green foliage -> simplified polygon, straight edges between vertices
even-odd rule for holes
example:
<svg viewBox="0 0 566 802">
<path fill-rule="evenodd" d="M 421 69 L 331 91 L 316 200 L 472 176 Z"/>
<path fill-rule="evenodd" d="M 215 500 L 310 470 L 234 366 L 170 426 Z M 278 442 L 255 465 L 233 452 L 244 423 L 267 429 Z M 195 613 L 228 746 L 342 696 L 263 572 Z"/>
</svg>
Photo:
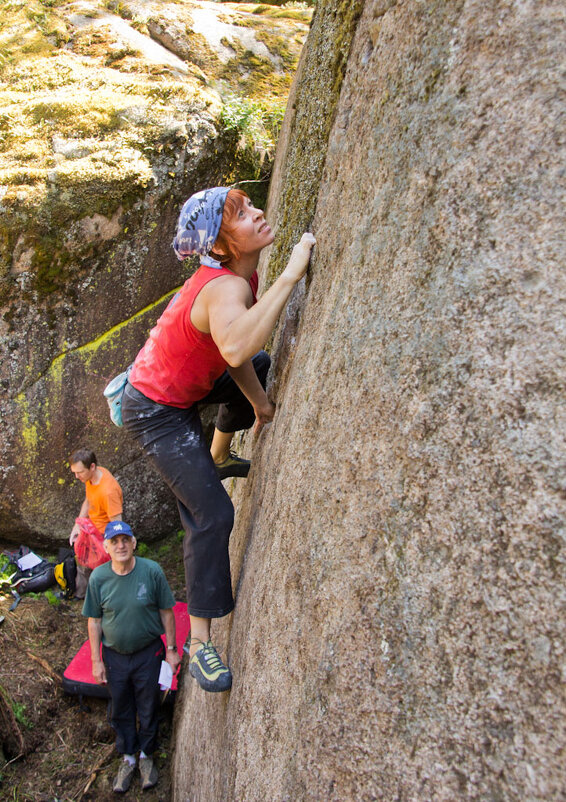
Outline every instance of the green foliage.
<svg viewBox="0 0 566 802">
<path fill-rule="evenodd" d="M 61 601 L 55 594 L 52 590 L 47 590 L 44 594 L 49 604 L 57 608 L 61 603 Z"/>
<path fill-rule="evenodd" d="M 16 722 L 27 729 L 32 729 L 32 724 L 26 716 L 26 705 L 15 701 L 1 684 L 0 687 L 0 694 L 5 702 L 11 709 Z"/>
<path fill-rule="evenodd" d="M 261 101 L 233 96 L 223 104 L 221 115 L 221 121 L 226 131 L 236 131 L 241 139 L 241 147 L 250 148 L 265 152 L 271 155 L 274 152 L 285 110 L 284 104 L 278 102 L 266 103 Z"/>
<path fill-rule="evenodd" d="M 147 544 L 139 542 L 137 544 L 137 552 L 140 557 L 142 557 L 147 558 L 149 554 L 150 550 Z"/>
<path fill-rule="evenodd" d="M 171 552 L 172 542 L 168 542 L 161 545 L 158 550 L 157 553 L 158 560 L 164 558 Z"/>
<path fill-rule="evenodd" d="M 2 554 L 2 559 L 6 561 L 0 564 L 0 591 L 5 594 L 8 593 L 10 588 L 12 575 L 14 574 L 16 570 L 14 566 L 9 563 L 7 559 Z"/>
<path fill-rule="evenodd" d="M 11 564 L 5 555 L 0 555 L 0 591 L 5 594 L 9 593 L 11 583 L 11 579 L 16 570 L 15 566 Z"/>
<path fill-rule="evenodd" d="M 26 715 L 26 705 L 22 703 L 18 703 L 12 700 L 12 706 L 13 712 L 17 722 L 21 725 L 28 729 L 31 729 L 32 725 Z"/>
<path fill-rule="evenodd" d="M 265 204 L 268 181 L 275 152 L 276 143 L 284 113 L 284 106 L 275 100 L 270 103 L 239 97 L 234 97 L 225 102 L 221 112 L 221 120 L 223 127 L 220 143 L 226 152 L 232 154 L 230 164 L 225 177 L 226 183 L 242 183 L 245 191 L 249 193 L 255 204 L 261 206 Z"/>
</svg>

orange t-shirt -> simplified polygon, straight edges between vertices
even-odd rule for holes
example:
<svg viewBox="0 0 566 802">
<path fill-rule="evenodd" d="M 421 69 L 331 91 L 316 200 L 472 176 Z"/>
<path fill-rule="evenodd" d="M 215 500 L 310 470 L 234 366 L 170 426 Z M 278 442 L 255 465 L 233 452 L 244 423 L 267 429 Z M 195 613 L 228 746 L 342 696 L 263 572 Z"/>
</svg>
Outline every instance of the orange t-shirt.
<svg viewBox="0 0 566 802">
<path fill-rule="evenodd" d="M 85 486 L 86 494 L 89 504 L 88 516 L 96 528 L 103 533 L 106 526 L 112 517 L 122 514 L 123 504 L 123 496 L 121 488 L 117 481 L 108 470 L 100 466 L 97 466 L 102 473 L 102 477 L 99 483 L 95 485 L 90 480 L 86 482 Z"/>
</svg>

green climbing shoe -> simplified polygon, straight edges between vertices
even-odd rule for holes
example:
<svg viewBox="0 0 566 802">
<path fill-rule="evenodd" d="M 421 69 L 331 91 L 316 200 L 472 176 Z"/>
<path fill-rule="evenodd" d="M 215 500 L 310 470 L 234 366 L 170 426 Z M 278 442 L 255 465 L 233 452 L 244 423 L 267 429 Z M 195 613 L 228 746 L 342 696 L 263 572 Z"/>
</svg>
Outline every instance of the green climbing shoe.
<svg viewBox="0 0 566 802">
<path fill-rule="evenodd" d="M 230 689 L 232 682 L 232 676 L 230 671 L 227 666 L 223 663 L 211 641 L 202 645 L 190 660 L 189 665 L 189 671 L 203 689 L 209 692 L 222 692 Z"/>
</svg>

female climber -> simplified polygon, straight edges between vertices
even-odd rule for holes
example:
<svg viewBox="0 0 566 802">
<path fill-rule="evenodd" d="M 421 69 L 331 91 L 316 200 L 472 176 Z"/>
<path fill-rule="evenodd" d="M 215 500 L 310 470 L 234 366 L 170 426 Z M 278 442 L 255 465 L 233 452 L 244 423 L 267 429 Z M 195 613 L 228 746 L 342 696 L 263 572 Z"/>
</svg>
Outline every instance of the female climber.
<svg viewBox="0 0 566 802">
<path fill-rule="evenodd" d="M 189 654 L 189 672 L 206 691 L 224 691 L 231 687 L 232 677 L 210 639 L 211 619 L 224 616 L 233 610 L 228 544 L 234 516 L 233 505 L 220 480 L 229 476 L 246 476 L 251 464 L 229 451 L 234 432 L 254 426 L 258 430 L 274 418 L 275 408 L 264 391 L 270 358 L 262 351 L 295 284 L 304 276 L 315 239 L 306 232 L 293 250 L 288 264 L 273 285 L 257 300 L 257 265 L 261 250 L 273 242 L 274 236 L 263 214 L 243 191 L 219 186 L 191 195 L 182 208 L 173 245 L 179 260 L 199 253 L 201 265 L 169 303 L 134 362 L 122 400 L 123 426 L 132 434 L 175 495 L 185 535 L 183 549 L 191 637 L 185 647 Z M 206 404 L 220 404 L 210 450 L 204 440 L 198 406 Z"/>
</svg>

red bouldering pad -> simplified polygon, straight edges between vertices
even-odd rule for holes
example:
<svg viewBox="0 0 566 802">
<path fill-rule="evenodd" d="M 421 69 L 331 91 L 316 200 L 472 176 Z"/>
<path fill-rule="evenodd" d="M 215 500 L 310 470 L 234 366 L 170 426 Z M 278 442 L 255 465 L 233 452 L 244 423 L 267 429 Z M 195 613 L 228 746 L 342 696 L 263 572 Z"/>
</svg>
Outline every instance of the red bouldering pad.
<svg viewBox="0 0 566 802">
<path fill-rule="evenodd" d="M 97 684 L 92 674 L 92 667 L 89 641 L 87 639 L 75 655 L 64 672 L 62 684 L 63 690 L 68 694 L 81 696 L 88 696 L 109 699 L 110 695 L 107 686 Z M 173 608 L 176 625 L 176 641 L 179 654 L 182 655 L 183 646 L 190 631 L 190 620 L 186 603 L 177 602 Z M 174 676 L 171 691 L 177 691 L 177 676 Z M 165 645 L 165 635 L 161 635 L 162 639 Z"/>
</svg>

